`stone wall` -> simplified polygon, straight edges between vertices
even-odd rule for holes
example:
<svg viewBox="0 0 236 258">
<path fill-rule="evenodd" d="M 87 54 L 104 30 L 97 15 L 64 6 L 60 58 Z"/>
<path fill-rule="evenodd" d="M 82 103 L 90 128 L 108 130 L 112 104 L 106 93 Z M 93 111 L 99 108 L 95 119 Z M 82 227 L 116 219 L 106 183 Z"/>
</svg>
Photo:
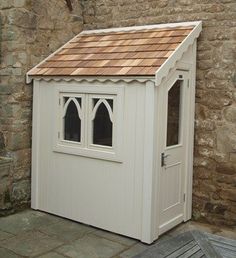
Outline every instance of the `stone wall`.
<svg viewBox="0 0 236 258">
<path fill-rule="evenodd" d="M 236 225 L 236 87 L 236 29 L 236 0 L 130 0 L 83 0 L 83 8 L 84 25 L 86 29 L 114 27 L 185 21 L 198 20 L 203 20 L 203 31 L 198 42 L 197 67 L 196 119 L 195 134 L 194 181 L 193 202 L 193 217 L 197 220 L 202 220 L 217 224 Z"/>
<path fill-rule="evenodd" d="M 31 152 L 31 127 L 32 105 L 32 85 L 25 85 L 25 75 L 27 71 L 55 50 L 64 43 L 82 30 L 82 20 L 80 3 L 76 0 L 72 0 L 73 8 L 72 12 L 69 11 L 65 0 L 0 0 L 0 18 L 1 16 L 0 39 L 1 62 L 0 69 L 0 156 L 7 156 L 12 158 L 12 166 L 7 167 L 0 166 L 2 176 L 4 176 L 7 187 L 9 193 L 7 198 L 0 194 L 0 213 L 6 213 L 6 208 L 10 211 L 29 205 L 30 197 L 30 174 Z M 0 180 L 4 177 L 0 176 Z M 1 189 L 4 188 L 0 185 Z"/>
</svg>

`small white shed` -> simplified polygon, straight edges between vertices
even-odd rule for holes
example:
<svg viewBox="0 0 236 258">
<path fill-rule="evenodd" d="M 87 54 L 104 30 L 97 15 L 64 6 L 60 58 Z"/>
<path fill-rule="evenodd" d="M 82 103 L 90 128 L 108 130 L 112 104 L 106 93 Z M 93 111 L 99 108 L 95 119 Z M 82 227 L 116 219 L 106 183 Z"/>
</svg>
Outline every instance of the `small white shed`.
<svg viewBox="0 0 236 258">
<path fill-rule="evenodd" d="M 150 244 L 160 235 L 178 224 L 191 218 L 194 117 L 196 56 L 196 43 L 201 30 L 201 21 L 132 27 L 87 31 L 82 32 L 26 74 L 28 83 L 33 80 L 34 93 L 33 100 L 32 186 L 32 208 L 44 211 L 134 238 Z"/>
</svg>

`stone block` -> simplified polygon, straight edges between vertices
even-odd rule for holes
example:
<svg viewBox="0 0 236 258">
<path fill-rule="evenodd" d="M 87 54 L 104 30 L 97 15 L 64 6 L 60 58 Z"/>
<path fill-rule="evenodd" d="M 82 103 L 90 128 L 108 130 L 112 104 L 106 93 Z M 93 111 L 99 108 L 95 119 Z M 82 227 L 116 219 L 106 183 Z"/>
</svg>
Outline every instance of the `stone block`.
<svg viewBox="0 0 236 258">
<path fill-rule="evenodd" d="M 22 28 L 32 29 L 36 29 L 37 21 L 36 23 L 36 18 L 37 18 L 36 14 L 27 10 L 22 8 L 22 9 L 15 8 L 11 10 L 10 11 L 8 17 L 8 21 L 10 25 L 13 25 L 18 26 Z"/>
<path fill-rule="evenodd" d="M 195 121 L 195 128 L 199 130 L 209 131 L 213 131 L 214 130 L 216 126 L 215 125 L 215 121 L 210 119 L 203 120 L 197 119 Z"/>
<path fill-rule="evenodd" d="M 31 155 L 31 150 L 29 149 L 24 149 L 15 151 L 12 153 L 12 157 L 14 165 L 15 168 L 24 167 L 28 167 L 30 163 Z"/>
<path fill-rule="evenodd" d="M 119 257 L 124 258 L 131 258 L 141 253 L 147 249 L 148 249 L 148 245 L 146 245 L 141 243 L 137 243 L 127 250 L 126 250 L 120 254 L 119 253 Z"/>
<path fill-rule="evenodd" d="M 0 248 L 0 257 L 9 258 L 22 258 L 20 256 L 9 250 L 4 248 Z"/>
<path fill-rule="evenodd" d="M 15 66 L 12 70 L 12 74 L 15 76 L 21 76 L 22 74 L 22 69 L 20 68 L 15 68 Z"/>
<path fill-rule="evenodd" d="M 5 9 L 13 7 L 13 0 L 1 0 L 0 3 L 0 9 Z"/>
<path fill-rule="evenodd" d="M 213 90 L 209 91 L 203 90 L 197 90 L 196 95 L 197 99 L 198 97 L 198 102 L 206 106 L 211 109 L 222 109 L 223 107 L 231 105 L 232 101 L 232 92 L 224 90 Z"/>
<path fill-rule="evenodd" d="M 4 137 L 2 132 L 0 132 L 0 152 L 4 150 L 5 148 L 5 142 Z"/>
<path fill-rule="evenodd" d="M 0 230 L 16 235 L 21 235 L 26 232 L 32 230 L 36 230 L 44 226 L 46 227 L 50 225 L 55 224 L 61 221 L 62 219 L 58 217 L 50 215 L 49 214 L 37 211 L 30 210 L 26 210 L 22 212 L 18 212 L 17 214 L 1 218 L 0 223 Z"/>
<path fill-rule="evenodd" d="M 31 142 L 31 132 L 29 131 L 25 131 L 23 132 L 10 132 L 6 134 L 7 142 L 6 140 L 6 145 L 8 149 L 9 150 L 13 150 L 11 151 L 17 150 L 30 148 Z"/>
<path fill-rule="evenodd" d="M 211 130 L 211 133 L 207 132 L 209 133 L 203 132 L 198 132 L 200 133 L 196 134 L 195 139 L 195 144 L 198 146 L 202 146 L 212 148 L 216 145 L 216 141 L 214 133 Z"/>
<path fill-rule="evenodd" d="M 117 242 L 123 245 L 127 246 L 131 246 L 135 244 L 136 242 L 137 244 L 137 240 L 133 239 L 123 236 L 116 234 L 103 230 L 97 230 L 92 233 L 92 234 L 97 236 L 100 237 L 116 242 Z"/>
<path fill-rule="evenodd" d="M 235 137 L 236 125 L 234 124 L 228 124 L 220 127 L 216 129 L 217 135 L 217 150 L 224 153 L 228 153 L 231 152 L 236 151 L 236 135 Z M 228 113 L 228 118 L 230 118 L 230 116 Z"/>
<path fill-rule="evenodd" d="M 11 164 L 12 160 L 8 158 L 0 157 L 0 215 L 6 213 L 6 211 L 10 209 L 12 205 L 11 200 L 11 185 L 12 183 L 10 175 L 11 171 Z"/>
<path fill-rule="evenodd" d="M 16 203 L 27 202 L 30 200 L 30 195 L 31 191 L 30 184 L 30 180 L 24 180 L 17 182 L 13 183 L 12 188 L 12 201 Z"/>
<path fill-rule="evenodd" d="M 11 234 L 0 230 L 0 241 L 13 237 L 14 235 Z"/>
<path fill-rule="evenodd" d="M 230 152 L 230 160 L 231 162 L 236 164 L 236 152 L 232 152 L 231 154 Z"/>
<path fill-rule="evenodd" d="M 4 68 L 0 70 L 0 76 L 9 76 L 13 74 L 13 69 L 9 67 L 5 68 Z"/>
<path fill-rule="evenodd" d="M 18 59 L 20 63 L 25 64 L 27 63 L 27 58 L 28 60 L 27 54 L 25 52 L 22 52 L 18 53 Z"/>
<path fill-rule="evenodd" d="M 91 232 L 95 231 L 95 228 L 90 227 L 82 224 L 66 220 L 61 221 L 61 222 L 47 226 L 41 227 L 39 228 L 40 232 L 42 232 L 50 236 L 54 236 L 55 237 L 61 241 L 66 242 L 75 240 L 83 237 L 87 234 Z"/>
<path fill-rule="evenodd" d="M 55 252 L 49 252 L 49 253 L 42 255 L 38 256 L 38 258 L 66 258 L 66 256 L 59 254 Z"/>
<path fill-rule="evenodd" d="M 222 189 L 220 193 L 220 197 L 225 200 L 229 200 L 235 202 L 236 202 L 236 188 L 229 188 L 227 189 Z"/>
<path fill-rule="evenodd" d="M 218 183 L 222 186 L 223 189 L 226 185 L 228 185 L 235 186 L 236 184 L 236 173 L 235 175 L 231 175 L 220 173 L 216 173 L 212 174 L 214 175 L 214 181 Z"/>
<path fill-rule="evenodd" d="M 14 3 L 14 7 L 18 8 L 19 7 L 24 7 L 26 4 L 26 0 L 14 0 L 13 5 Z"/>
<path fill-rule="evenodd" d="M 204 157 L 196 157 L 195 155 L 194 160 L 194 166 L 197 167 L 202 167 L 210 170 L 214 170 L 216 166 L 215 160 L 214 162 L 212 159 L 208 159 Z"/>
<path fill-rule="evenodd" d="M 225 118 L 228 122 L 235 123 L 236 123 L 236 106 L 232 106 L 225 108 L 223 113 Z"/>
<path fill-rule="evenodd" d="M 200 179 L 210 179 L 212 176 L 212 171 L 208 170 L 209 169 L 201 168 L 198 167 L 194 169 L 194 177 Z"/>
<path fill-rule="evenodd" d="M 6 29 L 6 31 L 3 30 L 2 35 L 2 41 L 8 41 L 6 42 L 16 41 L 19 36 L 18 33 L 12 30 L 11 26 L 8 26 Z"/>
<path fill-rule="evenodd" d="M 5 247 L 20 256 L 29 257 L 36 256 L 42 254 L 51 250 L 62 244 L 63 243 L 42 233 L 37 231 L 31 231 L 19 235 L 12 238 L 11 239 L 0 242 L 0 246 Z"/>
<path fill-rule="evenodd" d="M 75 241 L 70 244 L 66 245 L 63 246 L 55 250 L 59 253 L 63 254 L 63 255 L 75 258 L 99 258 L 97 257 L 105 258 L 109 258 L 114 256 L 119 253 L 123 250 L 127 248 L 126 247 L 118 243 L 102 238 L 97 237 L 93 235 L 87 235 L 85 237 Z"/>
<path fill-rule="evenodd" d="M 217 164 L 216 169 L 217 172 L 222 174 L 231 175 L 236 175 L 236 163 L 231 164 L 227 162 L 223 163 L 223 162 L 219 164 Z"/>
</svg>

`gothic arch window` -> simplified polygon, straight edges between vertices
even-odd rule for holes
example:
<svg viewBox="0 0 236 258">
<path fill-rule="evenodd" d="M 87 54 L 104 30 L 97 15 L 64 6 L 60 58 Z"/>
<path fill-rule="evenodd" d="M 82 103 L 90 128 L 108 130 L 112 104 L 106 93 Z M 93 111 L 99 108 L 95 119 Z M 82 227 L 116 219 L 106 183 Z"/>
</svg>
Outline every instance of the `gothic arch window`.
<svg viewBox="0 0 236 258">
<path fill-rule="evenodd" d="M 95 158 L 120 161 L 122 138 L 122 110 L 123 106 L 122 103 L 123 89 L 118 88 L 114 89 L 107 88 L 108 93 L 104 93 L 104 89 L 88 89 L 83 87 L 83 91 L 77 92 L 77 86 L 75 90 L 70 90 L 69 92 L 59 91 L 57 95 L 60 98 L 55 102 L 58 112 L 55 125 L 56 131 L 54 138 L 54 151 Z"/>
<path fill-rule="evenodd" d="M 81 98 L 69 97 L 64 97 L 64 103 L 63 114 L 64 112 L 63 119 L 63 126 L 64 132 L 63 136 L 64 140 L 70 141 L 81 142 L 81 123 L 82 117 L 81 102 L 82 102 Z"/>
<path fill-rule="evenodd" d="M 113 136 L 113 99 L 108 99 L 100 98 L 102 99 L 94 98 L 93 101 L 92 122 L 92 143 L 96 145 L 108 146 L 112 147 Z"/>
</svg>

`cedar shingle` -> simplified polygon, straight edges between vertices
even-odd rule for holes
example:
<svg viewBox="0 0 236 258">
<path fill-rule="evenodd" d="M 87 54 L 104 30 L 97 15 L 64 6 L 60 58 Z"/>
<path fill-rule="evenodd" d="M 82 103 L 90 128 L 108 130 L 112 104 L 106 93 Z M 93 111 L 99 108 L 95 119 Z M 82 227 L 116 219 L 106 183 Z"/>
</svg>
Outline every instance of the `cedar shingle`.
<svg viewBox="0 0 236 258">
<path fill-rule="evenodd" d="M 141 76 L 150 75 L 154 76 L 158 69 L 189 34 L 193 28 L 192 26 L 169 28 L 136 30 L 115 32 L 107 32 L 88 34 L 80 34 L 75 38 L 66 44 L 62 49 L 32 70 L 29 75 L 53 75 L 88 75 L 92 76 L 97 75 L 124 75 L 143 75 Z"/>
</svg>

